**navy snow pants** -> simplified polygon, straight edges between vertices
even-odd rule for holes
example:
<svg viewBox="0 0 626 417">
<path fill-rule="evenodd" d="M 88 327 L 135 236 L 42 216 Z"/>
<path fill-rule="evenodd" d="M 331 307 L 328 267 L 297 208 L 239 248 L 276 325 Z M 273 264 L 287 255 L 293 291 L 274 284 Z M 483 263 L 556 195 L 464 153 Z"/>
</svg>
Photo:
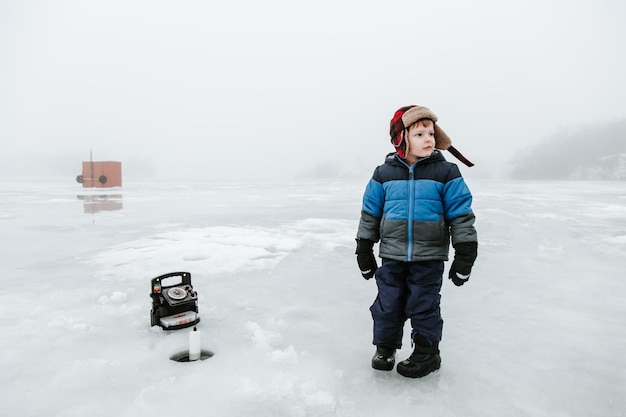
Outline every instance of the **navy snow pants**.
<svg viewBox="0 0 626 417">
<path fill-rule="evenodd" d="M 374 323 L 373 340 L 374 345 L 400 349 L 402 345 L 403 331 L 405 320 L 410 319 L 413 331 L 434 341 L 440 341 L 442 336 L 443 321 L 440 311 L 440 292 L 443 280 L 444 262 L 438 261 L 405 262 L 387 259 L 383 259 L 381 267 L 376 271 L 375 277 L 378 288 L 378 295 L 370 309 Z"/>
</svg>

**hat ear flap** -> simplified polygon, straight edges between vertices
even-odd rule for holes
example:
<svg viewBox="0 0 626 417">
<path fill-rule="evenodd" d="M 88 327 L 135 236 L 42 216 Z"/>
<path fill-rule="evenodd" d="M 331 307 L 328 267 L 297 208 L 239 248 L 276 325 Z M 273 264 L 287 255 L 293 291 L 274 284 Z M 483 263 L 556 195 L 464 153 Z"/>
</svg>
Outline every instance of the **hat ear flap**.
<svg viewBox="0 0 626 417">
<path fill-rule="evenodd" d="M 391 141 L 393 146 L 397 148 L 401 146 L 403 140 L 403 136 L 402 132 L 400 132 L 394 137 L 393 137 Z"/>
<path fill-rule="evenodd" d="M 447 134 L 435 123 L 434 124 L 435 145 L 435 149 L 446 150 L 451 146 L 451 140 Z"/>
<path fill-rule="evenodd" d="M 405 130 L 402 130 L 396 135 L 392 138 L 391 142 L 392 144 L 396 149 L 397 154 L 402 158 L 405 158 L 406 152 L 406 144 L 407 146 L 405 139 Z"/>
<path fill-rule="evenodd" d="M 393 117 L 390 122 L 390 131 L 391 143 L 396 149 L 397 154 L 402 158 L 405 158 L 407 145 L 405 138 L 405 125 L 403 121 L 403 116 L 406 111 L 411 108 L 416 106 L 412 105 L 402 107 L 395 112 Z"/>
</svg>

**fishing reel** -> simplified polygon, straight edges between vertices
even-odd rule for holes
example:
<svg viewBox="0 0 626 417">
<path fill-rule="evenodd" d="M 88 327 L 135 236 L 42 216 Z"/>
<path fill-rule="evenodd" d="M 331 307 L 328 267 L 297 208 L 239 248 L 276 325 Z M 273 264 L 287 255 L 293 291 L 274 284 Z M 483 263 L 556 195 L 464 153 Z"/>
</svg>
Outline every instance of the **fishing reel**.
<svg viewBox="0 0 626 417">
<path fill-rule="evenodd" d="M 193 288 L 191 282 L 191 274 L 188 272 L 173 272 L 156 277 L 151 280 L 151 286 L 152 290 L 150 296 L 152 298 L 151 321 L 151 326 L 159 325 L 165 330 L 174 330 L 189 327 L 197 324 L 200 320 L 198 310 L 197 293 Z"/>
</svg>

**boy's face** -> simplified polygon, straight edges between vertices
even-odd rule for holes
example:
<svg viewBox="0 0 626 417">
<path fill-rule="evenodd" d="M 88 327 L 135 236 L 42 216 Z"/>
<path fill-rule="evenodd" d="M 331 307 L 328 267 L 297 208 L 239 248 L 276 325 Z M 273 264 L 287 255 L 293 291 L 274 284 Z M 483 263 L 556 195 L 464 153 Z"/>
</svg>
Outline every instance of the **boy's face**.
<svg viewBox="0 0 626 417">
<path fill-rule="evenodd" d="M 407 133 L 408 149 L 407 159 L 416 160 L 419 158 L 427 157 L 431 155 L 434 150 L 435 144 L 434 126 L 431 120 L 427 120 L 423 122 L 421 121 L 413 125 L 409 128 Z"/>
</svg>

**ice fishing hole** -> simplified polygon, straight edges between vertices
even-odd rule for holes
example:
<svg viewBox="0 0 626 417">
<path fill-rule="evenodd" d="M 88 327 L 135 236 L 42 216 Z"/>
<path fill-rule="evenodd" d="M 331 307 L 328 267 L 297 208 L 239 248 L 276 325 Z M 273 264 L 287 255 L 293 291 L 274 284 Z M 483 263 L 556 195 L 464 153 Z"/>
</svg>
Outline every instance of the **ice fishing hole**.
<svg viewBox="0 0 626 417">
<path fill-rule="evenodd" d="M 198 360 L 192 361 L 189 358 L 189 351 L 183 351 L 175 354 L 170 357 L 170 361 L 171 360 L 178 362 L 191 362 L 202 361 L 211 358 L 214 354 L 213 352 L 206 350 L 201 350 L 200 358 Z"/>
</svg>

